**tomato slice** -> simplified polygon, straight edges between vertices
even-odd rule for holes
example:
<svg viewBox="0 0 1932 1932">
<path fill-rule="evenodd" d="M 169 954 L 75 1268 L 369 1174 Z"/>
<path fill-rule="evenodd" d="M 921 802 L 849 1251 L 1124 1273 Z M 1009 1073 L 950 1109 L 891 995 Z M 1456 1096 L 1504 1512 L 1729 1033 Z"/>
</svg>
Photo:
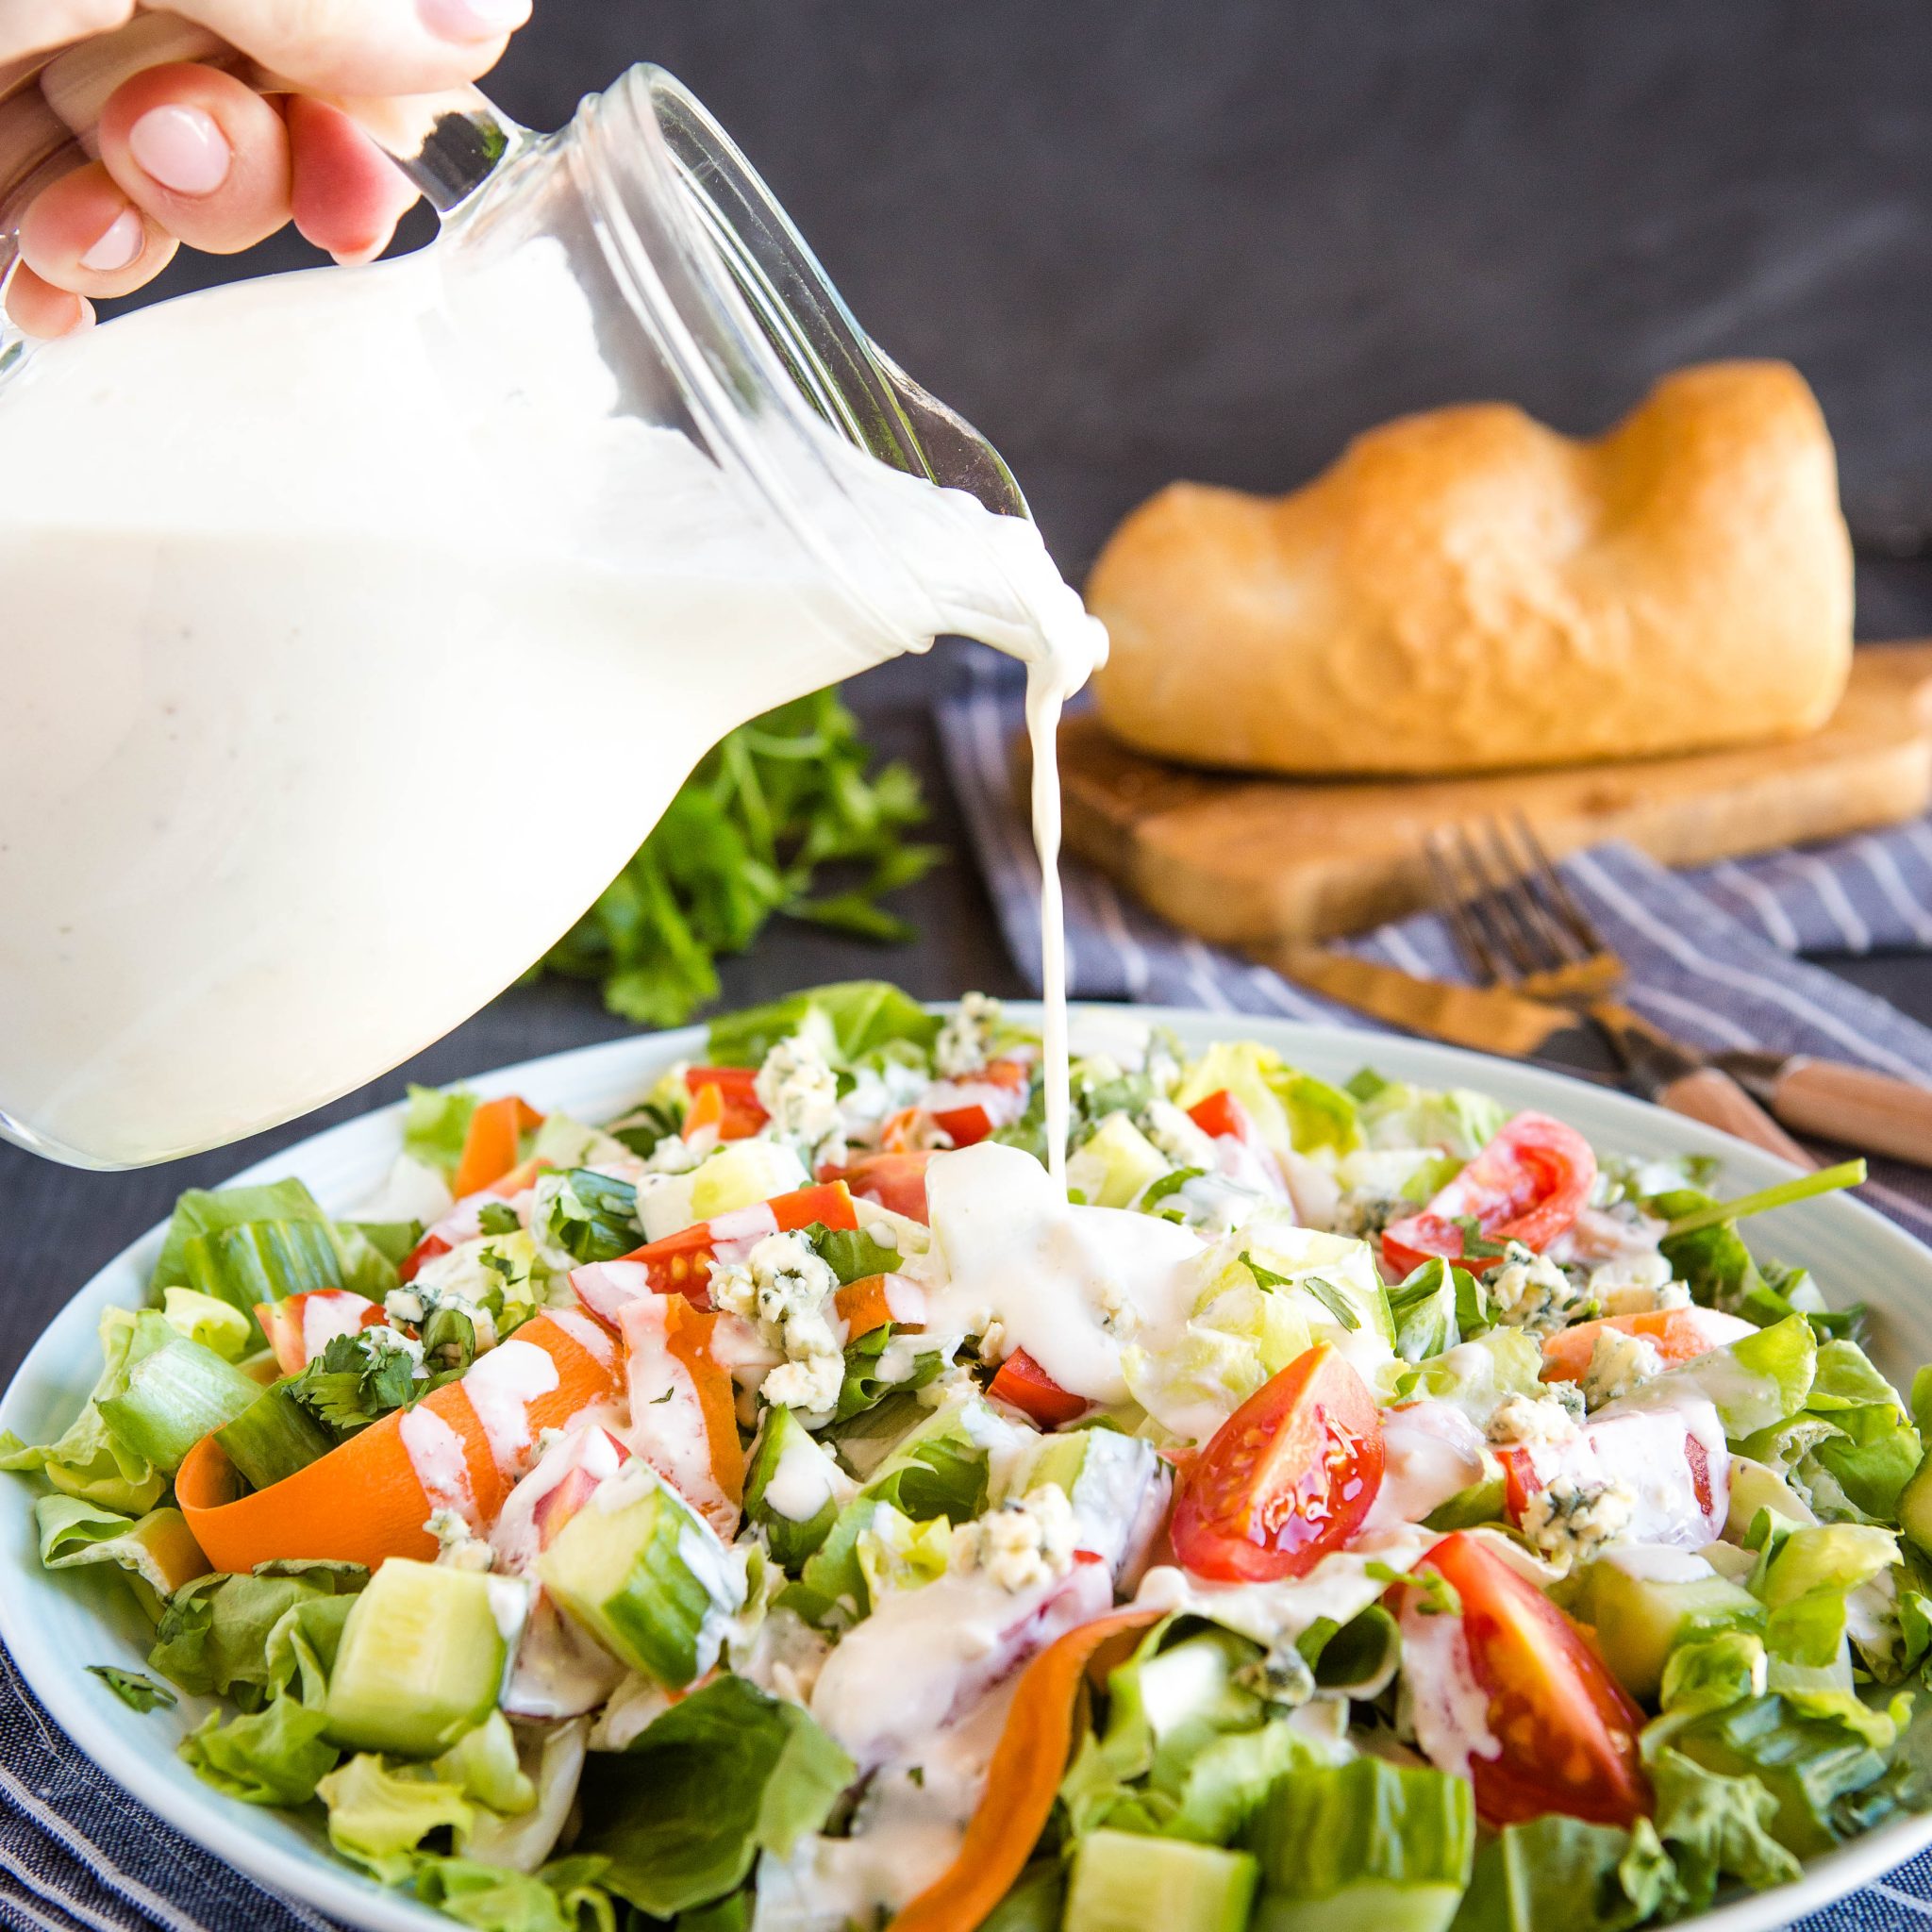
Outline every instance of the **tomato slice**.
<svg viewBox="0 0 1932 1932">
<path fill-rule="evenodd" d="M 344 1289 L 306 1291 L 279 1301 L 256 1304 L 254 1311 L 283 1375 L 299 1374 L 312 1357 L 320 1354 L 329 1339 L 387 1323 L 385 1308 L 365 1297 Z"/>
<path fill-rule="evenodd" d="M 936 1110 L 931 1116 L 933 1123 L 947 1135 L 955 1149 L 970 1146 L 988 1139 L 992 1131 L 992 1124 L 985 1108 L 977 1104 L 970 1104 L 958 1108 Z"/>
<path fill-rule="evenodd" d="M 1214 1138 L 1232 1137 L 1251 1144 L 1257 1137 L 1253 1118 L 1239 1100 L 1226 1089 L 1209 1094 L 1187 1109 L 1190 1118 L 1205 1132 Z"/>
<path fill-rule="evenodd" d="M 1405 1274 L 1433 1257 L 1457 1260 L 1478 1274 L 1495 1264 L 1495 1257 L 1465 1257 L 1461 1219 L 1474 1218 L 1487 1240 L 1500 1242 L 1515 1241 L 1539 1253 L 1569 1227 L 1587 1201 L 1597 1172 L 1594 1152 L 1581 1135 L 1550 1116 L 1526 1110 L 1516 1115 L 1420 1212 L 1391 1224 L 1383 1235 L 1383 1256 L 1391 1267 Z"/>
<path fill-rule="evenodd" d="M 1086 1414 L 1092 1405 L 1064 1389 L 1022 1348 L 1006 1357 L 989 1388 L 989 1397 L 1019 1408 L 1042 1427 L 1049 1428 L 1074 1422 Z"/>
<path fill-rule="evenodd" d="M 694 1101 L 703 1099 L 706 1088 L 716 1088 L 719 1101 L 706 1105 L 707 1114 L 714 1112 L 721 1141 L 751 1138 L 765 1124 L 770 1116 L 756 1093 L 757 1070 L 738 1067 L 691 1066 L 685 1069 L 685 1085 Z"/>
<path fill-rule="evenodd" d="M 1435 1545 L 1418 1567 L 1442 1575 L 1461 1597 L 1460 1631 L 1475 1683 L 1488 1698 L 1488 1730 L 1500 1748 L 1493 1757 L 1471 1753 L 1468 1762 L 1478 1811 L 1485 1823 L 1499 1827 L 1555 1811 L 1596 1823 L 1627 1827 L 1654 1807 L 1636 1741 L 1645 1717 L 1598 1657 L 1577 1627 L 1532 1584 L 1466 1532 L 1457 1532 Z M 1404 1625 L 1416 1611 L 1405 1603 Z"/>
<path fill-rule="evenodd" d="M 883 1152 L 866 1155 L 846 1167 L 821 1169 L 821 1181 L 844 1181 L 854 1195 L 924 1224 L 928 1218 L 924 1175 L 932 1156 L 931 1150 Z"/>
<path fill-rule="evenodd" d="M 447 1239 L 432 1232 L 425 1235 L 398 1266 L 398 1279 L 405 1284 L 412 1281 L 422 1267 L 434 1258 L 450 1252 L 454 1244 Z"/>
<path fill-rule="evenodd" d="M 1304 1575 L 1324 1557 L 1351 1540 L 1366 1518 L 1381 1483 L 1385 1459 L 1379 1412 L 1373 1395 L 1348 1362 L 1329 1343 L 1320 1343 L 1288 1365 L 1239 1407 L 1215 1434 L 1181 1485 L 1171 1535 L 1181 1567 L 1200 1576 L 1224 1581 L 1268 1581 Z"/>
<path fill-rule="evenodd" d="M 819 1223 L 833 1230 L 851 1230 L 858 1225 L 850 1191 L 839 1181 L 814 1185 L 699 1223 L 625 1254 L 621 1260 L 643 1264 L 652 1291 L 682 1294 L 702 1310 L 709 1307 L 710 1262 L 726 1242 L 741 1250 L 774 1232 L 796 1232 Z"/>
</svg>

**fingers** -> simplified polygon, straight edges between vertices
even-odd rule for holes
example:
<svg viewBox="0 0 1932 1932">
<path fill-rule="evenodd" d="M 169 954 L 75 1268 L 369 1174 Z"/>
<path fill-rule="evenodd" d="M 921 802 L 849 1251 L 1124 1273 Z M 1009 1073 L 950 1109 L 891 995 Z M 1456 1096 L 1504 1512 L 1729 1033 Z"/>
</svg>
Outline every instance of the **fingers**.
<svg viewBox="0 0 1932 1932">
<path fill-rule="evenodd" d="M 346 263 L 372 260 L 388 245 L 399 218 L 415 200 L 415 192 L 384 154 L 341 111 L 301 96 L 289 96 L 284 104 L 293 164 L 292 215 L 297 227 L 307 240 Z"/>
<path fill-rule="evenodd" d="M 175 254 L 175 242 L 129 200 L 103 164 L 95 162 L 61 178 L 34 199 L 18 236 L 22 259 L 43 286 L 97 298 L 124 295 L 153 278 Z"/>
<path fill-rule="evenodd" d="M 158 228 L 195 248 L 217 254 L 237 253 L 272 234 L 289 219 L 291 200 L 291 161 L 288 129 L 274 107 L 238 79 L 195 64 L 149 69 L 123 84 L 108 101 L 98 128 L 101 160 L 113 182 Z"/>
<path fill-rule="evenodd" d="M 0 75 L 7 64 L 124 25 L 134 11 L 134 0 L 0 0 Z"/>
<path fill-rule="evenodd" d="M 46 339 L 61 336 L 91 325 L 94 318 L 92 305 L 81 297 L 46 282 L 23 262 L 17 267 L 8 286 L 6 306 L 8 316 L 26 335 Z"/>
<path fill-rule="evenodd" d="M 474 79 L 495 63 L 508 36 L 529 17 L 531 0 L 171 0 L 172 9 L 223 36 L 276 75 L 308 88 L 346 94 L 386 95 L 433 92 Z"/>
</svg>

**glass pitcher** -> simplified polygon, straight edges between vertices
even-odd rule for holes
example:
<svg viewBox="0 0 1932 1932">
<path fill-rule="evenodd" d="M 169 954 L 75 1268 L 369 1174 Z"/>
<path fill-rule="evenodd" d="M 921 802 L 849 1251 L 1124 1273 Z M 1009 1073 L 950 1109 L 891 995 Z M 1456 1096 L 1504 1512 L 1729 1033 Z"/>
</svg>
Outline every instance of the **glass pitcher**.
<svg viewBox="0 0 1932 1932">
<path fill-rule="evenodd" d="M 618 871 L 701 755 L 731 726 L 775 704 L 960 629 L 1001 642 L 1039 636 L 1038 590 L 1013 539 L 1044 562 L 1018 491 L 996 454 L 871 345 L 758 176 L 693 98 L 662 71 L 639 67 L 542 140 L 508 125 L 474 95 L 401 152 L 446 214 L 437 243 L 398 261 L 273 277 L 180 299 L 10 360 L 0 385 L 0 647 L 10 701 L 0 708 L 0 1134 L 74 1164 L 129 1167 L 216 1145 L 305 1111 L 390 1068 L 480 1008 L 556 941 Z"/>
</svg>

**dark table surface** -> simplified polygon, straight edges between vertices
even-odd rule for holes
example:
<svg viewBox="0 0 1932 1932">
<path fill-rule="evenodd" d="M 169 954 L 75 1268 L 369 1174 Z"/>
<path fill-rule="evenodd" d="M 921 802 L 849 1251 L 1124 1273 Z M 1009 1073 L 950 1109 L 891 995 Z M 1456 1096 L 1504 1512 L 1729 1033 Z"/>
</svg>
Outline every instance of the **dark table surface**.
<svg viewBox="0 0 1932 1932">
<path fill-rule="evenodd" d="M 1076 574 L 1124 510 L 1175 475 L 1267 490 L 1300 482 L 1354 433 L 1396 411 L 1476 396 L 1508 396 L 1574 432 L 1602 427 L 1672 365 L 1725 354 L 1789 356 L 1812 378 L 1838 438 L 1846 499 L 1869 546 L 1858 574 L 1861 637 L 1932 633 L 1932 565 L 1876 555 L 1881 540 L 1910 551 L 1932 520 L 1931 365 L 1923 350 L 1932 264 L 1924 185 L 1932 178 L 1932 13 L 1916 0 L 1705 0 L 1578 8 L 1567 0 L 1391 0 L 1369 9 L 1305 0 L 969 0 L 940 9 L 891 0 L 544 0 L 491 86 L 528 124 L 551 127 L 633 58 L 656 58 L 697 88 L 769 176 L 879 341 L 990 433 L 1022 475 L 1063 568 Z M 403 1090 L 625 1032 L 588 987 L 555 982 L 513 991 L 406 1067 L 308 1120 L 227 1150 L 142 1174 L 82 1174 L 0 1147 L 0 1375 L 92 1271 L 169 1208 L 173 1197 Z M 1020 991 L 944 789 L 928 708 L 933 666 L 908 662 L 873 675 L 854 692 L 879 745 L 922 772 L 953 861 L 902 898 L 922 937 L 887 955 L 782 924 L 724 972 L 729 1001 L 858 973 L 887 973 L 923 995 Z M 1831 963 L 1932 1023 L 1932 964 L 1913 956 Z M 156 292 L 312 258 L 291 239 L 223 264 L 183 256 Z"/>
</svg>

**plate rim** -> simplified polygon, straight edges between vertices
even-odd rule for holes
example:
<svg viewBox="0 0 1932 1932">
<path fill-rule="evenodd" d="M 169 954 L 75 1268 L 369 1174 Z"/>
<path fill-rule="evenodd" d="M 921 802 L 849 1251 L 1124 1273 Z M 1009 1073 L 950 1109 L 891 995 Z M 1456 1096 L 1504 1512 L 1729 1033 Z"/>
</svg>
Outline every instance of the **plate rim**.
<svg viewBox="0 0 1932 1932">
<path fill-rule="evenodd" d="M 154 1811 L 183 1837 L 275 1893 L 372 1932 L 418 1932 L 453 1924 L 443 1913 L 362 1873 L 305 1832 L 309 1857 L 237 1827 L 236 1800 L 180 1778 L 144 1756 L 95 1748 L 109 1736 L 105 1718 L 86 1701 L 88 1676 L 72 1659 L 53 1655 L 35 1625 L 33 1588 L 0 1591 L 0 1635 L 24 1683 L 94 1770 Z M 1396 1056 L 1411 1074 L 1435 1082 L 1546 1092 L 1553 1108 L 1570 1094 L 1636 1128 L 1668 1123 L 1669 1137 L 1689 1151 L 1722 1155 L 1728 1167 L 1767 1182 L 1796 1172 L 1780 1158 L 1624 1092 L 1563 1072 L 1384 1031 L 1244 1012 L 1081 1001 L 1070 1005 L 1073 1016 L 1167 1026 L 1185 1039 L 1257 1038 L 1291 1055 L 1296 1044 L 1363 1059 Z M 1730 1900 L 1680 1924 L 1698 1932 L 1766 1932 L 1850 1894 L 1932 1843 L 1932 1811 L 1897 1819 L 1805 1864 L 1800 1877 L 1784 1887 Z M 625 1081 L 692 1054 L 708 1033 L 704 1024 L 571 1047 L 449 1080 L 484 1095 L 577 1083 L 609 1068 Z M 71 1346 L 70 1327 L 134 1291 L 139 1295 L 167 1224 L 162 1220 L 130 1241 L 88 1276 L 55 1310 L 0 1394 L 0 1427 L 12 1427 L 54 1359 Z M 249 1184 L 343 1159 L 401 1120 L 407 1102 L 399 1099 L 332 1124 L 244 1166 L 217 1186 Z M 1780 1211 L 1827 1216 L 1932 1275 L 1932 1248 L 1868 1204 L 1840 1193 Z M 30 1534 L 0 1557 L 42 1589 L 54 1580 L 40 1565 Z M 31 1523 L 31 1504 L 43 1491 L 9 1483 L 0 1493 L 0 1506 Z M 1004 1001 L 1016 1016 L 1038 1017 L 1038 1001 Z M 263 1814 L 299 1831 L 279 1807 L 258 1807 Z M 956 1001 L 926 1001 L 929 1010 L 948 1012 Z"/>
</svg>

